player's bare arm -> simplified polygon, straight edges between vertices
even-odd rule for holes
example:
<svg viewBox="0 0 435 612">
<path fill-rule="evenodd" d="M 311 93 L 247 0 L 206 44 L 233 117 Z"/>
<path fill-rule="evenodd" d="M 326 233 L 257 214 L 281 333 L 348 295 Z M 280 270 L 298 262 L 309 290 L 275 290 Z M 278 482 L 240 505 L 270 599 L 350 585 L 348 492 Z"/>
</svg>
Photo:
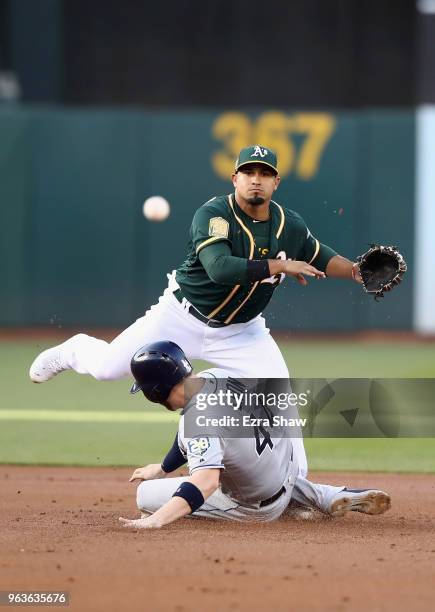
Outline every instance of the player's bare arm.
<svg viewBox="0 0 435 612">
<path fill-rule="evenodd" d="M 351 261 L 339 255 L 333 256 L 327 264 L 326 271 L 327 276 L 335 278 L 340 278 L 354 280 L 359 283 L 363 282 L 362 281 L 359 271 L 358 264 Z"/>
<path fill-rule="evenodd" d="M 282 273 L 296 278 L 301 285 L 305 285 L 308 283 L 304 276 L 319 278 L 324 278 L 328 277 L 354 280 L 359 283 L 362 283 L 359 271 L 358 264 L 351 261 L 339 255 L 336 255 L 329 260 L 326 269 L 326 274 L 306 262 L 289 260 L 282 261 L 278 260 L 268 260 L 271 275 Z"/>
<path fill-rule="evenodd" d="M 125 527 L 137 529 L 149 529 L 160 528 L 190 514 L 192 510 L 187 501 L 181 497 L 176 496 L 172 498 L 151 516 L 139 519 L 127 519 L 120 517 L 120 521 Z M 214 468 L 206 468 L 195 471 L 186 481 L 197 487 L 205 500 L 217 490 L 219 483 L 220 469 Z"/>
</svg>

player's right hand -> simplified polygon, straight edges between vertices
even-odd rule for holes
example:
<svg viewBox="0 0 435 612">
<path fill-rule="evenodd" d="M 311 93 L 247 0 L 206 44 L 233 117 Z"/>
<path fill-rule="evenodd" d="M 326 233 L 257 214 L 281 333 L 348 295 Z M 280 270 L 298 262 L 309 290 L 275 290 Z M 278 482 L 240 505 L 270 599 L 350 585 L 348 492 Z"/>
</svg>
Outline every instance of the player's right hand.
<svg viewBox="0 0 435 612">
<path fill-rule="evenodd" d="M 147 480 L 151 480 L 161 478 L 165 478 L 166 474 L 162 469 L 160 464 L 149 464 L 149 465 L 136 469 L 133 473 L 128 482 L 132 482 L 135 480 L 140 480 L 142 481 Z"/>
<path fill-rule="evenodd" d="M 287 260 L 283 262 L 283 273 L 296 279 L 298 283 L 304 286 L 307 285 L 307 281 L 305 277 L 306 276 L 317 278 L 326 278 L 326 274 L 313 266 L 303 261 L 291 260 Z"/>
</svg>

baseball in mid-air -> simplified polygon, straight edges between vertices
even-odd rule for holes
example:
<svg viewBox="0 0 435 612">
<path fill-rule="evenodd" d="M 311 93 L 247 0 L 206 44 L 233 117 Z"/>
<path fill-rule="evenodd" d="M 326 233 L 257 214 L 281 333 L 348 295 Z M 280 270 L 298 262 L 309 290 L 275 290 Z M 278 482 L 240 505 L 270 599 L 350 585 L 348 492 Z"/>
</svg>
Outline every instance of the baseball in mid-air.
<svg viewBox="0 0 435 612">
<path fill-rule="evenodd" d="M 170 212 L 170 206 L 167 200 L 160 196 L 152 196 L 145 200 L 143 207 L 143 213 L 146 219 L 153 221 L 163 221 L 169 216 Z"/>
</svg>

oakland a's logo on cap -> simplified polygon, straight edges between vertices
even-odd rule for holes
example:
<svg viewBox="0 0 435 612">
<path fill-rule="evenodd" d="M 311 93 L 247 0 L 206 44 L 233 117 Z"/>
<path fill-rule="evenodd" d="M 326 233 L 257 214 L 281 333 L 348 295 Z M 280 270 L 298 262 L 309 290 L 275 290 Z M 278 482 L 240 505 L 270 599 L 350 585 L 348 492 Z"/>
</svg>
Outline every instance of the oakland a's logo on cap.
<svg viewBox="0 0 435 612">
<path fill-rule="evenodd" d="M 250 157 L 256 157 L 260 156 L 262 158 L 266 156 L 267 156 L 268 152 L 267 149 L 262 148 L 258 145 L 257 144 L 254 148 L 254 152 L 252 153 Z"/>
<path fill-rule="evenodd" d="M 236 173 L 242 166 L 249 164 L 263 164 L 272 168 L 276 175 L 278 173 L 277 166 L 277 161 L 276 154 L 270 149 L 260 145 L 251 145 L 241 150 L 235 165 L 235 169 Z"/>
</svg>

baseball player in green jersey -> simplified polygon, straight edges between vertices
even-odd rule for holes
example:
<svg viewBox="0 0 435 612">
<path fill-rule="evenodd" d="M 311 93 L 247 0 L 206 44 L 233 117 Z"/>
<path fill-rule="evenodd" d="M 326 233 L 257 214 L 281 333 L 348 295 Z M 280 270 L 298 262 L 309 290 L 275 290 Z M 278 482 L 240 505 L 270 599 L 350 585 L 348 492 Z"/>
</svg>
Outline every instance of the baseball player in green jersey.
<svg viewBox="0 0 435 612">
<path fill-rule="evenodd" d="M 169 277 L 168 287 L 155 305 L 110 343 L 84 334 L 77 334 L 63 343 L 41 353 L 30 366 L 30 379 L 37 383 L 46 382 L 62 371 L 70 369 L 83 374 L 89 374 L 99 380 L 112 380 L 130 376 L 130 356 L 143 344 L 160 340 L 170 340 L 181 346 L 189 359 L 203 359 L 229 372 L 234 377 L 288 378 L 289 373 L 279 348 L 270 334 L 262 314 L 276 289 L 287 275 L 295 277 L 301 285 L 307 285 L 307 278 L 339 277 L 360 282 L 358 266 L 340 255 L 314 237 L 299 214 L 278 204 L 272 198 L 280 183 L 276 154 L 266 147 L 255 145 L 243 149 L 239 154 L 232 177 L 234 193 L 213 198 L 196 211 L 190 231 L 187 258 Z M 302 476 L 308 472 L 302 439 L 298 438 L 293 442 Z"/>
</svg>

